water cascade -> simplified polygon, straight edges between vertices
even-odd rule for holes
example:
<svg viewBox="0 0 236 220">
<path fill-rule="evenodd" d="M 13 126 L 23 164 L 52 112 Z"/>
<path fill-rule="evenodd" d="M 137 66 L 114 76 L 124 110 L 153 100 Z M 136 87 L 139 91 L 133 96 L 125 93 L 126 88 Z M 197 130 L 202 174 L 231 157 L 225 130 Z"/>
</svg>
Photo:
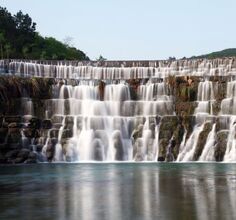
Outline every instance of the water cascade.
<svg viewBox="0 0 236 220">
<path fill-rule="evenodd" d="M 199 161 L 212 161 L 216 160 L 214 158 L 214 150 L 216 149 L 214 149 L 216 137 L 215 138 L 216 134 L 216 125 L 215 123 L 212 127 L 212 129 L 207 138 L 206 144 L 205 145 L 203 149 L 202 155 L 200 156 Z"/>
<path fill-rule="evenodd" d="M 235 115 L 236 113 L 236 81 L 233 79 L 227 83 L 227 89 L 226 98 L 222 100 L 221 107 L 221 114 L 225 116 L 224 117 L 228 119 L 229 128 L 229 132 L 226 149 L 224 157 L 224 161 L 236 161 L 236 137 L 235 139 L 236 129 L 235 131 L 236 119 Z"/>
<path fill-rule="evenodd" d="M 202 59 L 167 61 L 112 61 L 96 62 L 88 61 L 84 62 L 68 61 L 20 61 L 16 60 L 0 61 L 1 85 L 0 90 L 2 110 L 1 124 L 2 128 L 0 135 L 7 130 L 7 138 L 0 138 L 1 144 L 14 147 L 18 144 L 15 133 L 19 128 L 19 135 L 24 148 L 31 149 L 41 155 L 41 161 L 69 162 L 90 161 L 175 161 L 179 162 L 194 161 L 222 161 L 231 162 L 236 161 L 236 103 L 236 62 L 235 58 L 208 60 Z M 11 93 L 6 91 L 4 87 L 10 87 Z M 21 107 L 17 108 L 19 102 Z"/>
<path fill-rule="evenodd" d="M 193 161 L 194 159 L 194 154 L 195 154 L 201 132 L 204 132 L 204 127 L 206 123 L 210 118 L 210 117 L 213 113 L 213 109 L 212 104 L 214 101 L 214 94 L 213 83 L 207 80 L 202 81 L 204 82 L 199 82 L 198 87 L 197 102 L 197 106 L 194 113 L 196 117 L 196 124 L 191 135 L 187 141 L 186 144 L 179 153 L 177 160 L 178 161 Z M 205 151 L 208 146 L 208 145 L 204 148 Z M 202 154 L 205 153 L 206 152 L 202 152 Z M 201 157 L 202 158 L 203 154 Z"/>
</svg>

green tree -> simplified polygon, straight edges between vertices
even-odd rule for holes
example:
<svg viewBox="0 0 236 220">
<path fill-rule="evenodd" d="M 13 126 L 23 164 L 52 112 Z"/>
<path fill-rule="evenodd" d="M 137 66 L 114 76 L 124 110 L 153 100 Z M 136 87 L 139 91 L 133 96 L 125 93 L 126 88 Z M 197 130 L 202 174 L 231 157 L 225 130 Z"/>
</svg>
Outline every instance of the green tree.
<svg viewBox="0 0 236 220">
<path fill-rule="evenodd" d="M 47 59 L 46 58 L 46 51 L 42 51 L 40 55 L 40 59 L 43 60 Z"/>
<path fill-rule="evenodd" d="M 29 50 L 27 46 L 25 46 L 22 48 L 22 52 L 25 59 L 29 58 L 28 57 L 28 54 Z"/>
<path fill-rule="evenodd" d="M 73 48 L 72 37 L 67 37 L 64 41 L 64 43 L 50 37 L 49 38 L 40 36 L 40 34 L 36 32 L 36 23 L 32 21 L 31 17 L 27 14 L 25 14 L 21 11 L 17 12 L 15 16 L 8 12 L 6 8 L 0 7 L 0 54 L 1 58 L 4 58 L 4 53 L 6 53 L 6 57 L 18 58 L 37 59 L 57 59 L 61 60 L 65 59 L 72 60 L 87 60 L 89 59 L 84 52 L 74 47 Z"/>
<path fill-rule="evenodd" d="M 0 7 L 0 32 L 3 33 L 5 39 L 13 45 L 13 43 L 17 37 L 16 30 L 16 25 L 13 16 L 8 12 L 6 8 L 4 8 Z"/>
<path fill-rule="evenodd" d="M 11 46 L 8 42 L 5 46 L 6 56 L 7 59 L 9 59 L 11 51 Z"/>
<path fill-rule="evenodd" d="M 3 45 L 5 40 L 4 36 L 2 32 L 0 32 L 0 45 L 1 55 L 1 59 L 3 59 L 4 58 L 3 53 Z"/>
<path fill-rule="evenodd" d="M 101 62 L 108 60 L 101 55 L 99 57 L 100 58 L 95 59 L 98 61 Z"/>
</svg>

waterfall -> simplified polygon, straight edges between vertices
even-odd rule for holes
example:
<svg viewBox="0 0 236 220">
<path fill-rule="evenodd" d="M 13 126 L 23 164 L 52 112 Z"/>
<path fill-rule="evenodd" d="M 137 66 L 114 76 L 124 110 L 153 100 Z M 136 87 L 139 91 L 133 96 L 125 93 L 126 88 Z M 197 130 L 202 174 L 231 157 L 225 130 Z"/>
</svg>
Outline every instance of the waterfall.
<svg viewBox="0 0 236 220">
<path fill-rule="evenodd" d="M 196 109 L 195 108 L 195 112 L 198 122 L 201 123 L 204 121 L 205 121 L 206 117 L 210 115 L 213 115 L 213 109 L 212 105 L 215 99 L 214 97 L 215 97 L 214 93 L 213 84 L 210 80 L 209 82 L 207 79 L 203 81 L 205 82 L 200 82 L 198 86 L 198 90 L 197 99 L 198 105 Z"/>
<path fill-rule="evenodd" d="M 82 80 L 75 86 L 67 85 L 61 85 L 58 99 L 52 99 L 52 105 L 54 106 L 52 115 L 57 116 L 63 116 L 63 121 L 59 131 L 54 160 L 59 161 L 63 160 L 70 161 L 91 161 L 95 160 L 102 161 L 113 161 L 117 160 L 126 161 L 133 161 L 136 156 L 137 160 L 148 160 L 153 161 L 157 160 L 158 152 L 158 142 L 159 126 L 155 120 L 156 114 L 163 115 L 167 112 L 173 114 L 172 98 L 167 93 L 167 86 L 162 82 L 153 82 L 149 81 L 138 88 L 137 94 L 139 99 L 136 101 L 131 99 L 130 88 L 128 84 L 124 81 L 105 81 L 105 88 L 103 96 L 99 90 L 98 82 L 89 80 L 88 81 Z M 72 137 L 68 138 L 63 145 L 64 156 L 62 156 L 62 145 L 61 140 L 63 131 L 66 126 L 66 120 L 67 116 L 73 118 L 73 133 Z M 132 139 L 132 133 L 138 126 L 142 126 L 142 130 L 139 137 L 136 140 Z M 136 154 L 134 154 L 133 144 L 138 147 Z M 50 143 L 48 139 L 46 144 Z"/>
<path fill-rule="evenodd" d="M 61 141 L 63 132 L 65 125 L 65 115 L 63 118 L 62 124 L 59 130 L 58 135 L 58 144 L 57 142 L 55 151 L 54 160 L 56 161 L 60 161 L 64 160 L 62 150 L 62 145 Z"/>
<path fill-rule="evenodd" d="M 204 60 L 198 59 L 200 60 L 178 60 L 169 62 L 165 61 L 152 61 L 148 62 L 148 65 L 138 61 L 129 62 L 123 61 L 105 61 L 104 66 L 100 66 L 100 62 L 94 62 L 88 61 L 87 63 L 81 62 L 74 62 L 73 64 L 70 62 L 58 62 L 53 64 L 50 62 L 41 63 L 33 61 L 32 62 L 16 61 L 12 60 L 9 65 L 9 72 L 16 75 L 27 77 L 31 76 L 42 77 L 72 79 L 91 79 L 96 80 L 107 79 L 111 80 L 118 79 L 134 79 L 141 78 L 139 79 L 154 78 L 164 78 L 171 75 L 180 76 L 202 76 L 200 77 L 236 75 L 235 60 L 231 59 L 224 61 L 223 59 L 209 60 L 204 59 Z M 0 63 L 1 67 L 4 65 Z"/>
<path fill-rule="evenodd" d="M 226 149 L 224 157 L 224 161 L 227 162 L 229 162 L 236 161 L 236 141 L 235 137 L 236 129 L 235 131 L 236 119 L 235 115 L 236 113 L 236 81 L 234 80 L 231 81 L 227 83 L 227 89 L 226 98 L 222 100 L 221 105 L 221 113 L 223 116 L 224 114 L 226 118 L 229 118 L 229 132 Z"/>
<path fill-rule="evenodd" d="M 236 117 L 234 116 L 231 117 L 229 133 L 228 138 L 226 150 L 224 157 L 224 161 L 229 162 L 236 161 L 236 140 L 235 136 L 236 132 Z"/>
<path fill-rule="evenodd" d="M 215 123 L 212 127 L 212 129 L 208 135 L 206 143 L 203 149 L 203 151 L 199 159 L 199 161 L 213 161 L 215 160 L 214 155 L 214 147 L 216 139 L 216 125 Z"/>
<path fill-rule="evenodd" d="M 196 120 L 197 123 L 194 128 L 192 133 L 186 143 L 184 147 L 181 147 L 179 154 L 177 158 L 177 161 L 192 161 L 196 150 L 199 139 L 199 136 L 201 132 L 203 132 L 204 127 L 208 116 L 213 114 L 212 106 L 212 102 L 214 102 L 214 91 L 212 82 L 208 81 L 208 79 L 207 79 L 202 82 L 199 83 L 198 87 L 197 102 L 198 104 L 195 110 Z M 210 143 L 207 143 L 204 147 L 203 149 L 204 157 L 208 152 Z"/>
<path fill-rule="evenodd" d="M 13 99 L 20 102 L 20 110 L 10 101 L 6 103 L 7 107 L 0 112 L 3 113 L 23 117 L 14 124 L 14 117 L 3 121 L 3 128 L 7 127 L 14 132 L 16 127 L 25 130 L 26 136 L 22 131 L 22 143 L 30 138 L 34 146 L 42 145 L 40 149 L 46 160 L 59 162 L 64 161 L 70 162 L 103 161 L 109 162 L 118 161 L 175 161 L 179 162 L 194 161 L 222 161 L 229 162 L 236 161 L 236 59 L 231 57 L 226 59 L 188 59 L 168 61 L 106 61 L 102 62 L 88 61 L 26 61 L 12 60 L 8 62 L 0 60 L 0 70 L 4 86 L 0 87 L 0 94 L 3 100 L 11 93 L 6 90 L 5 85 L 9 86 L 12 90 Z M 38 85 L 40 89 L 32 90 L 30 82 L 34 79 L 34 85 Z M 27 116 L 31 118 L 38 126 L 24 121 Z M 11 76 L 14 80 L 7 82 Z M 44 84 L 47 88 L 43 88 Z"/>
<path fill-rule="evenodd" d="M 204 123 L 200 126 L 196 125 L 193 132 L 189 138 L 186 142 L 186 143 L 183 148 L 181 152 L 180 150 L 177 160 L 177 162 L 183 162 L 192 161 L 193 159 L 194 152 L 195 152 L 198 141 L 199 136 L 201 131 L 203 130 L 204 124 Z"/>
</svg>

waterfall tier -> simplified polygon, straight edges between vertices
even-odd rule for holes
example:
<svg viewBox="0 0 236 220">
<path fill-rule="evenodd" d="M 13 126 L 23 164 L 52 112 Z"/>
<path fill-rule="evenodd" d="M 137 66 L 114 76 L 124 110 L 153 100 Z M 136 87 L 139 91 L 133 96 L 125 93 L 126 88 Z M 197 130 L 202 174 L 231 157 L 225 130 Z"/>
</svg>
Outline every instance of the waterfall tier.
<svg viewBox="0 0 236 220">
<path fill-rule="evenodd" d="M 66 61 L 23 61 L 13 60 L 0 62 L 0 71 L 3 72 L 7 69 L 8 73 L 15 75 L 27 77 L 46 77 L 53 78 L 76 79 L 119 79 L 135 79 L 158 78 L 165 78 L 172 75 L 177 76 L 200 76 L 204 77 L 211 76 L 236 76 L 236 58 L 227 58 L 225 59 L 217 59 L 211 60 L 201 59 L 197 59 L 169 61 L 112 61 L 96 62 L 88 61 L 84 62 Z"/>
</svg>

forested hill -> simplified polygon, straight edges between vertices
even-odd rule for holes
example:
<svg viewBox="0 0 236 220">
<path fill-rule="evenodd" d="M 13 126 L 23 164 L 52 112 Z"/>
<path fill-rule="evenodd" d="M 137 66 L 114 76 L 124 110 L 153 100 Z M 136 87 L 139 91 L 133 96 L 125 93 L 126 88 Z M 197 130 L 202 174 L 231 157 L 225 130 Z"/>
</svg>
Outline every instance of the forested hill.
<svg viewBox="0 0 236 220">
<path fill-rule="evenodd" d="M 235 57 L 236 55 L 236 48 L 229 48 L 231 49 L 226 49 L 221 51 L 213 52 L 208 54 L 197 56 L 191 57 L 194 58 L 205 58 L 212 59 L 216 58 L 231 57 Z"/>
<path fill-rule="evenodd" d="M 51 37 L 42 37 L 36 30 L 36 23 L 32 21 L 31 17 L 27 14 L 23 14 L 20 10 L 16 15 L 13 15 L 4 8 L 0 7 L 0 58 L 3 59 L 9 58 L 30 59 L 65 60 L 89 60 L 89 59 L 84 52 L 80 50 L 65 43 L 63 43 Z"/>
</svg>

